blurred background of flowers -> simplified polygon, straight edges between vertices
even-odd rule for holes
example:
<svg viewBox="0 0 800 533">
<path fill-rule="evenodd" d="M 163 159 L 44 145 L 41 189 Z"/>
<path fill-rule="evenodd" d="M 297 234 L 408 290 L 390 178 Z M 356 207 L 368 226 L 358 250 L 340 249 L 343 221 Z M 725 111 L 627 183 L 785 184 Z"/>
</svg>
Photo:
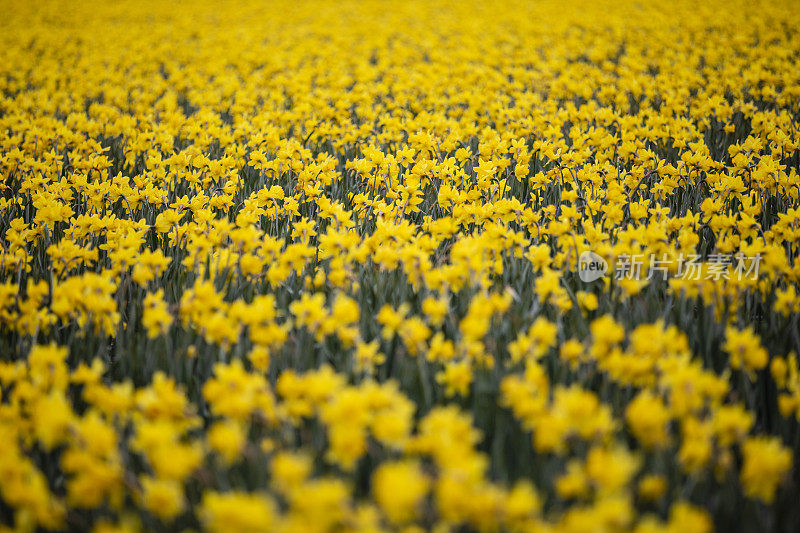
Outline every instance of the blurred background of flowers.
<svg viewBox="0 0 800 533">
<path fill-rule="evenodd" d="M 800 371 L 800 261 L 800 11 L 787 2 L 576 2 L 298 2 L 74 3 L 4 2 L 0 31 L 0 401 L 0 529 L 22 531 L 584 531 L 617 532 L 795 531 L 800 520 Z M 588 251 L 609 264 L 640 256 L 643 269 L 664 267 L 664 277 L 602 276 L 587 283 L 578 277 L 578 258 Z M 759 257 L 757 273 L 743 277 L 710 265 L 718 257 Z M 698 258 L 697 276 L 679 276 L 679 258 Z"/>
</svg>

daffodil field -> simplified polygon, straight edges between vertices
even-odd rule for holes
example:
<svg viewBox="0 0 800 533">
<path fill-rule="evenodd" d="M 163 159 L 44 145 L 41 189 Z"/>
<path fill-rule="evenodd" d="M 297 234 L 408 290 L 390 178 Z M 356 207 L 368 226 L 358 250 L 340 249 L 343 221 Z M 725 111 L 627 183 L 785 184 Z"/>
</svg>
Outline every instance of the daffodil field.
<svg viewBox="0 0 800 533">
<path fill-rule="evenodd" d="M 8 0 L 0 9 L 0 531 L 451 532 L 697 533 L 800 530 L 800 4 L 794 1 L 668 1 L 340 2 L 80 2 Z"/>
</svg>

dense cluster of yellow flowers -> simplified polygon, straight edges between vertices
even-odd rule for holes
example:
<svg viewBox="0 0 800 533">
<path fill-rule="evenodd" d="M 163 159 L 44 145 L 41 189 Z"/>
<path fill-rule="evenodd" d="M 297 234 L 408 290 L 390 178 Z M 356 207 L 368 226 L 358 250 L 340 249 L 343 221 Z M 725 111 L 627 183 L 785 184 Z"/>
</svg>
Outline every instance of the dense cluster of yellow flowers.
<svg viewBox="0 0 800 533">
<path fill-rule="evenodd" d="M 152 1 L 88 3 L 37 0 L 4 4 L 0 32 L 0 530 L 292 532 L 464 531 L 694 533 L 735 530 L 794 531 L 800 522 L 800 91 L 800 10 L 790 2 L 743 1 L 457 2 L 190 2 L 172 6 Z"/>
</svg>

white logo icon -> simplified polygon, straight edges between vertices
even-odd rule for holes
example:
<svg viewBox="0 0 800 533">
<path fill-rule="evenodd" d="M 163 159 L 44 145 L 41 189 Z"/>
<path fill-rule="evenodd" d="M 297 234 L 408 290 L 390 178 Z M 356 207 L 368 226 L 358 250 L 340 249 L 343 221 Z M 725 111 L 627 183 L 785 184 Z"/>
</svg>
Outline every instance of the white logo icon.
<svg viewBox="0 0 800 533">
<path fill-rule="evenodd" d="M 588 283 L 594 281 L 603 277 L 608 270 L 608 264 L 606 260 L 599 255 L 591 251 L 585 251 L 580 254 L 578 264 L 578 274 L 580 279 L 584 282 Z"/>
</svg>

